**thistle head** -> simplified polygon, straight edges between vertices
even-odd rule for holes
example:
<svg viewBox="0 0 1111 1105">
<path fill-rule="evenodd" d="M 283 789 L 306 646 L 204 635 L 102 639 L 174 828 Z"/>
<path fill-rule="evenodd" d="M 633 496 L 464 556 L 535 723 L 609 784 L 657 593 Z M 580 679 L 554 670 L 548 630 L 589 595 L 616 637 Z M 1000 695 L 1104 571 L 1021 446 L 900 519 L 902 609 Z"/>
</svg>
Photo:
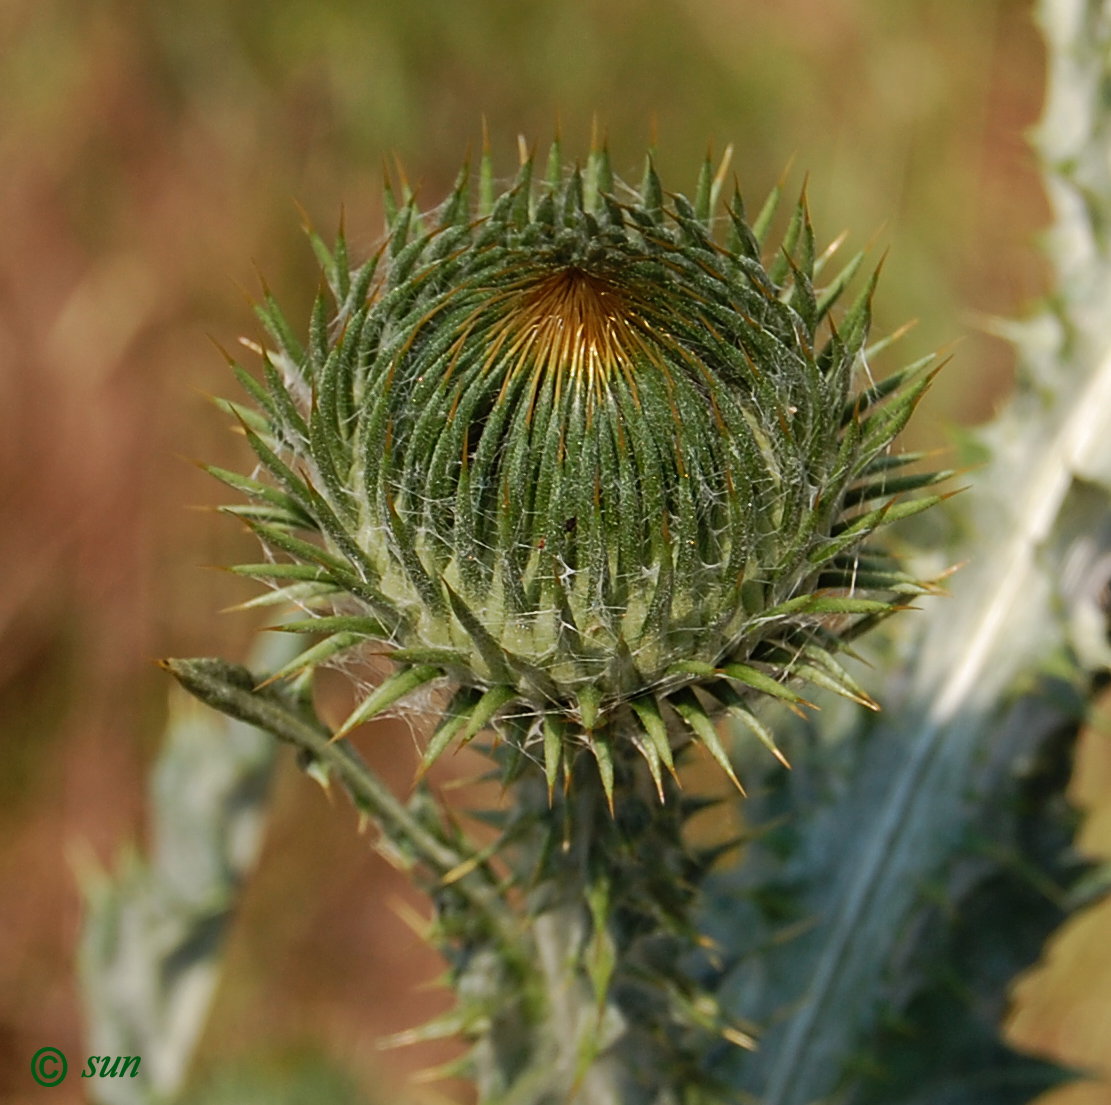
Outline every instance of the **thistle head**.
<svg viewBox="0 0 1111 1105">
<path fill-rule="evenodd" d="M 860 391 L 875 277 L 843 314 L 833 313 L 862 260 L 858 254 L 825 284 L 803 191 L 778 245 L 765 241 L 779 189 L 750 226 L 738 190 L 718 212 L 724 173 L 704 164 L 695 199 L 664 193 L 650 158 L 639 191 L 615 182 L 605 149 L 592 150 L 585 172 L 564 169 L 557 145 L 545 180 L 534 180 L 531 157 L 498 196 L 485 158 L 475 204 L 466 167 L 440 210 L 422 216 L 409 195 L 399 207 L 387 193 L 387 238 L 372 259 L 350 273 L 342 237 L 333 255 L 313 236 L 335 304 L 318 301 L 307 348 L 302 348 L 269 297 L 259 310 L 276 347 L 264 356 L 265 387 L 238 370 L 260 409 L 240 414 L 266 476 L 258 481 L 217 473 L 256 501 L 240 512 L 276 557 L 238 571 L 275 582 L 314 616 L 294 626 L 328 635 L 281 674 L 288 676 L 351 651 L 388 648 L 399 670 L 361 702 L 343 732 L 433 679 L 457 689 L 425 759 L 493 722 L 543 763 L 552 783 L 565 756 L 589 747 L 605 780 L 625 744 L 642 752 L 658 782 L 677 732 L 700 739 L 733 775 L 711 723 L 715 711 L 732 710 L 767 742 L 770 736 L 748 706 L 758 692 L 798 702 L 795 677 L 863 696 L 832 657 L 844 640 L 923 590 L 871 543 L 877 529 L 936 500 L 895 498 L 939 477 L 902 475 L 891 446 L 929 380 L 926 361 Z"/>
</svg>

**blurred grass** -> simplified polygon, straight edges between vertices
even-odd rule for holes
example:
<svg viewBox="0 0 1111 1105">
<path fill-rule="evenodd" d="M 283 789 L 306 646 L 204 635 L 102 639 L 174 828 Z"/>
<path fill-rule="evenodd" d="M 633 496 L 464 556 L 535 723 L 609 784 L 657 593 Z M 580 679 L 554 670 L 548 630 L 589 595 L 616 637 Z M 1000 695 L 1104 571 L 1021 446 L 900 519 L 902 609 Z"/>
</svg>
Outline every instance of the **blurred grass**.
<svg viewBox="0 0 1111 1105">
<path fill-rule="evenodd" d="M 607 129 L 616 168 L 636 180 L 654 118 L 665 184 L 689 191 L 707 144 L 736 143 L 735 167 L 750 204 L 759 202 L 794 154 L 793 188 L 810 169 L 809 195 L 823 244 L 850 227 L 850 244 L 892 245 L 880 296 L 879 327 L 923 319 L 907 342 L 923 352 L 968 333 L 975 314 L 1014 314 L 1043 289 L 1044 270 L 1031 244 L 1047 213 L 1023 131 L 1040 111 L 1042 52 L 1025 3 L 1014 0 L 563 0 L 428 0 L 420 5 L 387 0 L 0 0 L 0 641 L 0 1097 L 37 1102 L 24 1057 L 46 1042 L 78 1055 L 80 1028 L 71 974 L 78 901 L 64 861 L 70 841 L 87 838 L 105 859 L 122 839 L 142 833 L 142 779 L 160 728 L 167 685 L 147 660 L 165 654 L 243 654 L 253 624 L 213 613 L 250 593 L 243 582 L 196 566 L 229 562 L 251 545 L 227 520 L 181 507 L 218 502 L 219 492 L 176 453 L 236 467 L 244 453 L 201 393 L 230 391 L 228 374 L 204 334 L 226 345 L 257 330 L 240 288 L 256 289 L 255 262 L 293 318 L 305 318 L 317 280 L 293 200 L 322 228 L 334 227 L 342 204 L 357 255 L 369 253 L 381 230 L 381 157 L 398 154 L 427 204 L 438 201 L 488 116 L 499 174 L 513 173 L 518 131 L 545 145 L 559 114 L 569 156 L 584 153 L 595 111 Z M 314 1043 L 357 1073 L 368 1092 L 391 1094 L 405 1073 L 434 1055 L 372 1054 L 374 1033 L 407 1027 L 440 999 L 412 990 L 437 967 L 383 901 L 402 885 L 351 830 L 351 819 L 288 766 L 277 791 L 274 832 L 233 942 L 229 972 L 204 1049 L 208 1062 L 258 1049 Z M 985 418 L 1010 381 L 1009 349 L 973 330 L 940 380 L 916 431 L 916 444 L 943 444 L 942 426 Z M 404 785 L 411 767 L 407 733 L 385 725 L 369 736 L 382 765 Z M 1083 1015 L 1107 1053 L 1110 980 Z M 1065 997 L 1037 1017 L 1060 1026 L 1078 982 L 1065 983 Z M 73 1079 L 51 1094 L 54 1105 L 78 1099 Z M 1064 1046 L 1047 1028 L 1028 1039 Z"/>
</svg>

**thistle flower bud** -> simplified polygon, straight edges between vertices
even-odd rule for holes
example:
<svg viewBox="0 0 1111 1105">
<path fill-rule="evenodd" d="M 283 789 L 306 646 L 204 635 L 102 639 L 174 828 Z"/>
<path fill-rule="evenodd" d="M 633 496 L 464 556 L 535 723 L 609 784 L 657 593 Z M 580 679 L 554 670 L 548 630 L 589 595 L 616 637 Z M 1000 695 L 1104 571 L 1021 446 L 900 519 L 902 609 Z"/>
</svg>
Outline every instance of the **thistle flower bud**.
<svg viewBox="0 0 1111 1105">
<path fill-rule="evenodd" d="M 858 392 L 875 277 L 836 323 L 832 312 L 862 261 L 858 255 L 822 288 L 804 190 L 779 247 L 764 245 L 779 189 L 751 227 L 738 192 L 726 206 L 724 242 L 714 239 L 721 178 L 705 163 L 695 201 L 664 193 L 650 158 L 638 192 L 615 183 L 605 149 L 594 149 L 585 172 L 564 170 L 557 145 L 542 183 L 527 158 L 514 182 L 495 197 L 487 154 L 475 210 L 465 166 L 447 203 L 428 216 L 388 195 L 387 239 L 372 260 L 350 273 L 342 236 L 333 255 L 313 236 L 336 306 L 319 299 L 304 350 L 269 296 L 259 311 L 277 348 L 264 356 L 265 387 L 238 369 L 259 410 L 239 412 L 267 481 L 214 473 L 255 500 L 239 512 L 276 558 L 236 570 L 272 582 L 315 615 L 291 627 L 328 635 L 280 673 L 284 678 L 346 653 L 387 648 L 398 670 L 360 702 L 341 734 L 437 679 L 457 688 L 425 754 L 425 768 L 451 743 L 507 718 L 509 738 L 544 762 L 550 788 L 569 755 L 589 746 L 610 793 L 615 749 L 636 746 L 658 783 L 677 734 L 701 740 L 733 777 L 711 719 L 729 709 L 769 746 L 775 743 L 748 705 L 757 693 L 801 702 L 791 683 L 802 679 L 865 699 L 833 657 L 843 642 L 923 589 L 868 543 L 879 526 L 929 506 L 938 498 L 896 499 L 945 475 L 905 476 L 890 448 L 929 381 L 929 359 Z"/>
</svg>

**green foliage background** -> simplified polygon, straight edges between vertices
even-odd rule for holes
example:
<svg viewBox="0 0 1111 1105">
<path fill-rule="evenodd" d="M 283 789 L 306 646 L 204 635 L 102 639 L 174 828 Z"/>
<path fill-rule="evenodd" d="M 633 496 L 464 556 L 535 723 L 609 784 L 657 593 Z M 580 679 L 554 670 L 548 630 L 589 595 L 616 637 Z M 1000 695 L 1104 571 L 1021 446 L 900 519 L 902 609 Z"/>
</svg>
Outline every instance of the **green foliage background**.
<svg viewBox="0 0 1111 1105">
<path fill-rule="evenodd" d="M 243 615 L 213 626 L 212 611 L 249 596 L 246 585 L 195 566 L 241 559 L 252 543 L 225 521 L 181 512 L 180 503 L 214 503 L 220 492 L 173 455 L 184 452 L 237 468 L 247 455 L 198 391 L 228 392 L 223 360 L 206 346 L 206 331 L 227 345 L 256 328 L 237 285 L 254 289 L 253 258 L 292 318 L 306 318 L 316 275 L 293 200 L 326 229 L 344 204 L 354 249 L 368 253 L 381 232 L 380 159 L 397 153 L 428 204 L 439 201 L 486 113 L 500 172 L 512 174 L 518 132 L 545 143 L 559 113 L 568 150 L 585 152 L 595 111 L 609 132 L 615 168 L 635 177 L 654 117 L 663 176 L 688 190 L 707 142 L 736 144 L 735 166 L 746 195 L 760 198 L 796 154 L 795 181 L 809 169 L 815 224 L 893 248 L 880 297 L 878 330 L 921 316 L 908 357 L 968 333 L 973 313 L 1015 314 L 1041 289 L 1042 269 L 1031 243 L 1046 214 L 1022 130 L 1038 116 L 1042 49 L 1020 0 L 591 0 L 398 3 L 381 0 L 1 0 L 0 14 L 0 574 L 0 1092 L 30 1093 L 26 1057 L 45 1042 L 77 1055 L 81 1047 L 71 964 L 78 900 L 65 860 L 80 839 L 103 858 L 143 828 L 142 783 L 164 711 L 165 681 L 146 661 L 153 655 L 242 654 L 252 625 Z M 253 1050 L 316 1046 L 354 1069 L 369 1090 L 445 1053 L 376 1057 L 373 1037 L 410 1026 L 443 1004 L 439 995 L 413 991 L 437 966 L 383 903 L 404 886 L 319 793 L 291 771 L 279 777 L 274 831 L 236 932 L 228 976 L 202 1053 L 208 1061 Z M 1007 386 L 1011 355 L 1003 344 L 972 333 L 932 393 L 914 444 L 944 444 L 941 424 L 984 418 Z M 1018 1018 L 1030 1040 L 1094 1049 L 1111 1020 L 1111 976 L 1082 1019 L 1067 1021 L 1044 986 L 1029 999 L 1051 1013 Z M 367 746 L 380 769 L 404 787 L 414 762 L 408 732 L 384 724 Z M 1074 953 L 1090 983 L 1098 969 Z"/>
</svg>

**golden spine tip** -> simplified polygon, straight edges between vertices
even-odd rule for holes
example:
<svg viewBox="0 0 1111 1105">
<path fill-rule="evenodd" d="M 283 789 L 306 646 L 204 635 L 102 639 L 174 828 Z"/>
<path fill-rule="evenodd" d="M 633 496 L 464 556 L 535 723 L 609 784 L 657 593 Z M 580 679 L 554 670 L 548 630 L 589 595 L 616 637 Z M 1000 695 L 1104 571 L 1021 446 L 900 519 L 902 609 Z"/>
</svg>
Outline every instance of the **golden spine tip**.
<svg viewBox="0 0 1111 1105">
<path fill-rule="evenodd" d="M 637 333 L 636 315 L 622 289 L 611 281 L 575 267 L 568 267 L 541 278 L 514 297 L 493 337 L 488 363 L 492 368 L 499 360 L 507 369 L 507 379 L 522 371 L 554 372 L 558 384 L 587 388 L 588 400 L 601 394 L 609 377 L 616 371 L 630 371 L 634 351 L 643 345 L 643 337 Z"/>
</svg>

